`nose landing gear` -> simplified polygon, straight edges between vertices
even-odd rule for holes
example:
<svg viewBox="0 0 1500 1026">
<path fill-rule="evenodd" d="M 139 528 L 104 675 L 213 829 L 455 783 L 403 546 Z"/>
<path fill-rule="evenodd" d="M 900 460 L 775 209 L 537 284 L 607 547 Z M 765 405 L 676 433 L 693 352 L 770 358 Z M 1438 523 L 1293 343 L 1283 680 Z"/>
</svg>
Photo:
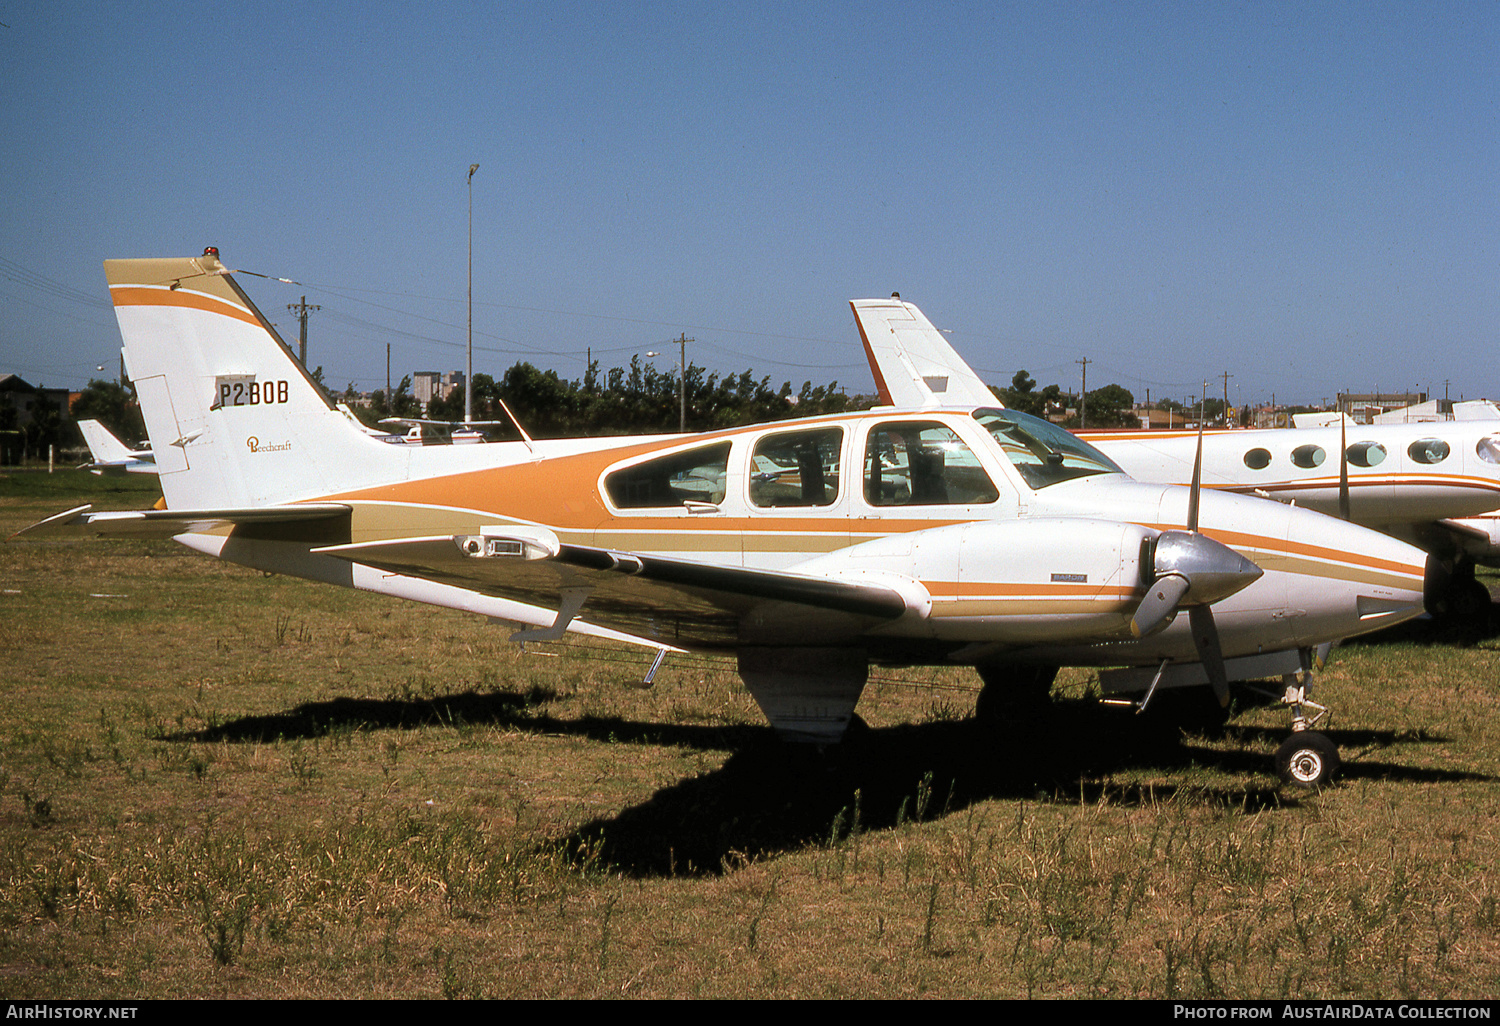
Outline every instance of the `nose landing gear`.
<svg viewBox="0 0 1500 1026">
<path fill-rule="evenodd" d="M 1278 747 L 1275 756 L 1276 771 L 1284 784 L 1307 790 L 1318 790 L 1329 784 L 1341 765 L 1337 746 L 1325 735 L 1311 728 L 1328 713 L 1327 707 L 1312 701 L 1309 696 L 1314 660 L 1312 652 L 1304 650 L 1302 657 L 1303 667 L 1300 673 L 1283 674 L 1284 690 L 1278 701 L 1292 710 L 1292 735 Z M 1316 653 L 1316 664 L 1321 666 L 1326 658 L 1326 650 Z"/>
<path fill-rule="evenodd" d="M 1278 747 L 1275 757 L 1276 770 L 1281 780 L 1289 785 L 1309 790 L 1320 789 L 1330 781 L 1341 765 L 1337 747 L 1324 735 L 1315 731 L 1302 731 L 1295 733 Z"/>
</svg>

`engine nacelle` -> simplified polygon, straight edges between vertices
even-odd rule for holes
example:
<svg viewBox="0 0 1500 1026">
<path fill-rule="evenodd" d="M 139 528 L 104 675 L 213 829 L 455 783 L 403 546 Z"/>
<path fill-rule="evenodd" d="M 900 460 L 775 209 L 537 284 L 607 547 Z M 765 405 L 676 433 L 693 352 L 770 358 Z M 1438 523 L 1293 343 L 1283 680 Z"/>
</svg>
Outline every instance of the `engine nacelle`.
<svg viewBox="0 0 1500 1026">
<path fill-rule="evenodd" d="M 1050 518 L 958 524 L 883 537 L 798 565 L 797 571 L 846 577 L 870 574 L 884 580 L 903 578 L 920 584 L 929 600 L 908 596 L 908 615 L 875 633 L 959 641 L 1082 642 L 1129 637 L 1129 618 L 1138 603 L 1149 574 L 1143 577 L 1141 556 L 1160 532 L 1134 524 L 1078 518 Z"/>
</svg>

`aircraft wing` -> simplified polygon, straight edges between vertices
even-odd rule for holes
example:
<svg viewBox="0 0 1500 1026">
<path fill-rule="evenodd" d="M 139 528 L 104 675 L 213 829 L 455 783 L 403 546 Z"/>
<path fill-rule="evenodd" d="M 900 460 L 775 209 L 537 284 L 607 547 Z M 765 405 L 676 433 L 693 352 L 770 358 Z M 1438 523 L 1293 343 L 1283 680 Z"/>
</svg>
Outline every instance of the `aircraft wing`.
<svg viewBox="0 0 1500 1026">
<path fill-rule="evenodd" d="M 186 533 L 202 533 L 233 526 L 285 524 L 333 518 L 349 514 L 351 507 L 338 503 L 308 503 L 240 509 L 93 511 L 91 504 L 76 507 L 24 528 L 12 537 L 31 534 L 83 533 L 100 537 L 169 538 Z"/>
<path fill-rule="evenodd" d="M 544 528 L 495 535 L 422 537 L 323 547 L 313 551 L 405 575 L 459 586 L 514 600 L 559 608 L 564 619 L 580 611 L 589 621 L 662 643 L 728 647 L 749 644 L 843 644 L 872 627 L 899 618 L 908 608 L 901 593 L 881 583 L 702 563 L 561 543 Z"/>
<path fill-rule="evenodd" d="M 850 301 L 882 402 L 904 409 L 944 406 L 994 407 L 1000 404 L 997 398 L 918 308 L 894 296 L 889 299 L 867 299 Z"/>
</svg>

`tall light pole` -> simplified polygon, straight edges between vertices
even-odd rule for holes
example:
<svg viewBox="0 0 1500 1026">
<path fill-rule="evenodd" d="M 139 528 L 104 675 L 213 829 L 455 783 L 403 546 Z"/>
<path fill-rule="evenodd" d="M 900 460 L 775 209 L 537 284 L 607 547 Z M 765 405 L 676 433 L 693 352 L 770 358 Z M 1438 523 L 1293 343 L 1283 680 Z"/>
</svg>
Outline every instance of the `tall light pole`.
<svg viewBox="0 0 1500 1026">
<path fill-rule="evenodd" d="M 472 421 L 472 262 L 472 179 L 479 166 L 476 162 L 470 166 L 468 173 L 468 324 L 468 330 L 465 385 L 465 414 L 464 419 L 466 423 Z"/>
<path fill-rule="evenodd" d="M 679 386 L 680 432 L 686 433 L 685 416 L 685 380 L 686 366 L 685 347 L 687 341 L 696 341 L 686 339 L 684 332 L 677 341 L 680 345 L 681 357 L 679 364 Z M 648 351 L 644 354 L 649 358 L 662 355 L 655 351 Z"/>
</svg>

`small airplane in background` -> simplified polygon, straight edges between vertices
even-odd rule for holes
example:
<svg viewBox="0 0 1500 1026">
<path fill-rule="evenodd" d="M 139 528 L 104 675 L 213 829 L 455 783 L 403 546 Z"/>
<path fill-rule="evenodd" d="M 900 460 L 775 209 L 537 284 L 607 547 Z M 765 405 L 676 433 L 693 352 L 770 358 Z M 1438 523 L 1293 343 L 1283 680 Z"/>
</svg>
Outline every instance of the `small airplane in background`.
<svg viewBox="0 0 1500 1026">
<path fill-rule="evenodd" d="M 1203 487 L 1271 498 L 1347 519 L 1417 545 L 1440 559 L 1445 572 L 1431 594 L 1432 612 L 1481 627 L 1489 622 L 1490 593 L 1475 577 L 1476 565 L 1500 565 L 1500 420 L 1470 420 L 1353 426 L 1336 420 L 1323 426 L 1290 429 L 1205 431 L 1175 431 L 1077 432 L 1138 481 L 1186 485 L 1200 462 Z M 901 301 L 899 294 L 887 299 L 854 301 L 852 305 L 882 400 L 902 408 L 930 408 L 952 403 L 996 402 L 994 394 L 915 305 Z"/>
<path fill-rule="evenodd" d="M 132 450 L 124 444 L 100 422 L 95 420 L 84 420 L 77 422 L 93 460 L 77 468 L 89 470 L 97 474 L 158 473 L 151 448 Z"/>
<path fill-rule="evenodd" d="M 532 624 L 513 639 L 560 638 L 567 630 L 601 633 L 658 651 L 689 649 L 733 654 L 746 687 L 781 736 L 828 745 L 849 726 L 871 665 L 975 665 L 984 683 L 976 714 L 1012 730 L 1016 705 L 1047 690 L 1058 665 L 1127 667 L 1115 681 L 1143 709 L 1160 688 L 1200 684 L 1227 702 L 1229 678 L 1281 676 L 1295 731 L 1276 756 L 1282 779 L 1306 788 L 1323 784 L 1339 762 L 1336 747 L 1311 727 L 1326 710 L 1309 697 L 1313 673 L 1327 644 L 1420 614 L 1427 556 L 1407 544 L 1354 525 L 1260 498 L 1133 481 L 1097 449 L 1044 421 L 985 404 L 869 411 L 689 435 L 542 440 L 423 447 L 381 444 L 335 410 L 210 248 L 201 258 L 107 261 L 105 266 L 131 375 L 154 443 L 167 509 L 150 511 L 67 510 L 25 530 L 171 537 L 194 550 L 248 566 Z"/>
</svg>

